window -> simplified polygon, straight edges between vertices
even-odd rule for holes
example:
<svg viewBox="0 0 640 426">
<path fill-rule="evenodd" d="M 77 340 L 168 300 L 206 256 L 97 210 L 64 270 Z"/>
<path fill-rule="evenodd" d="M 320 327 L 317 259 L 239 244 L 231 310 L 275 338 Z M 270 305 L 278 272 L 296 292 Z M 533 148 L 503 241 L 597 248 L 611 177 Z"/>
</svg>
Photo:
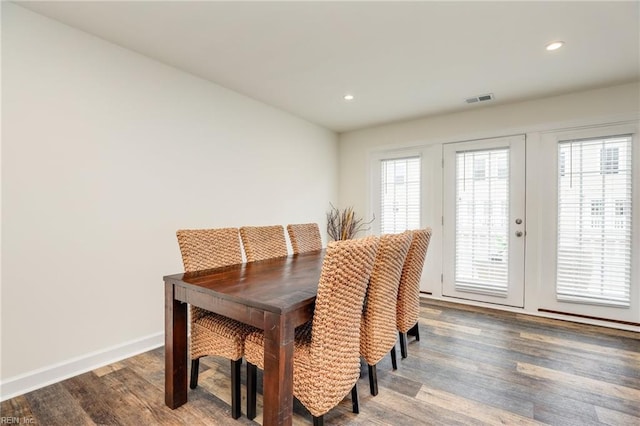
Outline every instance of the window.
<svg viewBox="0 0 640 426">
<path fill-rule="evenodd" d="M 600 151 L 600 168 L 601 174 L 618 174 L 619 154 L 619 147 L 603 147 Z"/>
<path fill-rule="evenodd" d="M 556 296 L 559 301 L 586 303 L 623 307 L 630 307 L 631 264 L 632 156 L 632 136 L 621 136 L 558 142 L 559 158 L 568 158 L 564 173 L 559 173 L 558 184 L 558 225 L 556 287 Z"/>
<path fill-rule="evenodd" d="M 591 203 L 591 224 L 592 228 L 600 228 L 604 226 L 604 200 L 592 200 Z"/>
<path fill-rule="evenodd" d="M 484 156 L 480 157 L 474 156 L 473 159 L 473 179 L 480 180 L 485 179 L 486 175 L 486 159 Z"/>
<path fill-rule="evenodd" d="M 418 229 L 420 225 L 420 172 L 421 166 L 419 157 L 382 160 L 381 165 L 381 234 L 402 232 L 409 229 Z"/>
<path fill-rule="evenodd" d="M 631 218 L 627 212 L 630 210 L 624 205 L 626 204 L 624 200 L 616 200 L 615 205 L 615 229 L 624 229 L 630 226 L 630 222 Z"/>
</svg>

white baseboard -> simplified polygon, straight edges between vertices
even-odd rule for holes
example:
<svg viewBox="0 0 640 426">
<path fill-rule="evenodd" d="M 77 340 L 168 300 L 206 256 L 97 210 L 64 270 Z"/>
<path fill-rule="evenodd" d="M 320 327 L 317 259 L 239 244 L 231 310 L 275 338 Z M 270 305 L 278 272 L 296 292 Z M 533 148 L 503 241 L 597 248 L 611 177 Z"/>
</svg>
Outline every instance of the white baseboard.
<svg viewBox="0 0 640 426">
<path fill-rule="evenodd" d="M 164 345 L 164 333 L 161 332 L 117 345 L 109 348 L 91 353 L 59 363 L 10 378 L 0 383 L 0 401 L 3 401 L 92 370 L 130 357 Z"/>
</svg>

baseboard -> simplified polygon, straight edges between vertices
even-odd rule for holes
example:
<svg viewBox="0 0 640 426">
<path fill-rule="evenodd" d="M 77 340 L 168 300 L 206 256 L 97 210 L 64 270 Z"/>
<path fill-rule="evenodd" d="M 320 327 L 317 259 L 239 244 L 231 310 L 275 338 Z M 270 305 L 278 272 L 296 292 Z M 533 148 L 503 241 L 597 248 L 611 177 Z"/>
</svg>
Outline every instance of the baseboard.
<svg viewBox="0 0 640 426">
<path fill-rule="evenodd" d="M 137 339 L 59 363 L 10 378 L 0 383 L 0 402 L 75 376 L 159 347 L 164 344 L 164 333 L 162 332 Z"/>
</svg>

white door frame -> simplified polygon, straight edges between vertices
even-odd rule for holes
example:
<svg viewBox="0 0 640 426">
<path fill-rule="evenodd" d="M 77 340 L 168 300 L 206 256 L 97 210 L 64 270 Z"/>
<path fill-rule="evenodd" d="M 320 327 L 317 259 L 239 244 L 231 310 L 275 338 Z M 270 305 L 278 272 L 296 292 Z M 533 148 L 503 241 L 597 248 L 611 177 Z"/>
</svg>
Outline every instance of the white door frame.
<svg viewBox="0 0 640 426">
<path fill-rule="evenodd" d="M 640 148 L 640 141 L 638 137 L 639 126 L 635 124 L 621 124 L 571 130 L 548 132 L 541 135 L 540 152 L 539 156 L 549 165 L 539 177 L 539 187 L 541 192 L 538 198 L 538 228 L 540 245 L 538 262 L 539 278 L 537 293 L 537 302 L 538 310 L 544 312 L 563 313 L 597 319 L 603 319 L 640 324 L 640 202 Z M 562 301 L 558 301 L 556 295 L 557 217 L 557 163 L 557 145 L 559 141 L 566 140 L 605 137 L 622 134 L 632 134 L 632 164 L 633 170 L 632 187 L 632 236 L 631 307 L 621 308 Z"/>
</svg>

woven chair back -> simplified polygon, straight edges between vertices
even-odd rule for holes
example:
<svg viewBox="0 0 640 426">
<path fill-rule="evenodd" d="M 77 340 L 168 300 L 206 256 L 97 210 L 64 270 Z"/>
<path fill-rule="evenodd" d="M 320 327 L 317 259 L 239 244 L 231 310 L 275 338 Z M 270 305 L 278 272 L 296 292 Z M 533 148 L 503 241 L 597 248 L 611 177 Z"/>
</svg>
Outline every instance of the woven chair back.
<svg viewBox="0 0 640 426">
<path fill-rule="evenodd" d="M 182 257 L 185 272 L 190 272 L 209 269 L 236 264 L 242 263 L 242 254 L 238 232 L 238 228 L 220 228 L 218 229 L 201 229 L 179 230 L 176 233 Z M 203 309 L 191 306 L 191 320 L 192 322 L 201 317 L 207 312 Z"/>
<path fill-rule="evenodd" d="M 310 352 L 311 368 L 296 372 L 295 391 L 313 415 L 323 414 L 338 404 L 351 390 L 358 379 L 360 370 L 359 339 L 363 303 L 378 245 L 378 240 L 375 236 L 360 239 L 332 242 L 328 244 L 320 278 L 313 319 Z"/>
<path fill-rule="evenodd" d="M 240 235 L 248 262 L 256 261 L 280 257 L 287 256 L 288 252 L 283 227 L 279 225 L 275 226 L 247 227 L 240 227 Z"/>
<path fill-rule="evenodd" d="M 403 268 L 398 292 L 397 313 L 397 328 L 399 332 L 405 333 L 416 324 L 418 320 L 420 307 L 419 303 L 420 283 L 420 279 L 426 255 L 432 232 L 431 228 L 427 228 L 413 231 L 413 239 L 406 259 Z"/>
<path fill-rule="evenodd" d="M 237 228 L 221 228 L 219 229 L 204 229 L 182 230 L 177 231 L 177 237 L 181 253 L 185 271 L 190 272 L 215 268 L 235 264 L 242 263 L 242 253 Z"/>
<path fill-rule="evenodd" d="M 290 239 L 294 254 L 318 250 L 322 249 L 322 242 L 319 228 L 317 223 L 309 223 L 307 224 L 293 224 L 287 225 L 287 231 Z"/>
<path fill-rule="evenodd" d="M 360 352 L 369 365 L 376 365 L 391 349 L 397 340 L 396 317 L 396 304 L 398 297 L 398 290 L 402 271 L 413 236 L 411 230 L 401 234 L 381 236 L 379 245 L 366 296 L 361 325 Z"/>
</svg>

